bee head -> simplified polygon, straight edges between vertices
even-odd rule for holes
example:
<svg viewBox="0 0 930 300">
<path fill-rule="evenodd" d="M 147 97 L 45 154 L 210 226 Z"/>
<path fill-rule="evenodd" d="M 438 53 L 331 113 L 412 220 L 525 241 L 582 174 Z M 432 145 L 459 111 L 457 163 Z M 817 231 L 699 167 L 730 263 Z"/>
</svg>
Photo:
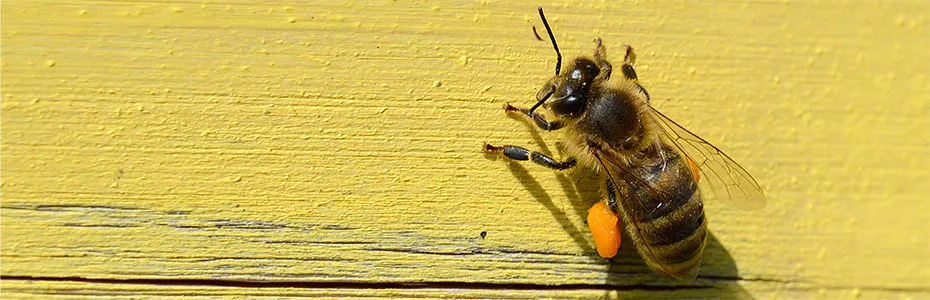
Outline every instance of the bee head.
<svg viewBox="0 0 930 300">
<path fill-rule="evenodd" d="M 554 36 L 541 7 L 538 8 L 540 17 L 545 27 L 557 57 L 555 68 L 555 77 L 546 84 L 537 94 L 538 103 L 528 110 L 528 114 L 532 115 L 535 110 L 542 105 L 549 109 L 560 118 L 571 118 L 580 116 L 585 110 L 589 97 L 590 85 L 600 73 L 600 69 L 596 63 L 587 58 L 577 58 L 570 67 L 568 73 L 560 73 L 562 60 L 561 54 Z"/>
<path fill-rule="evenodd" d="M 557 76 L 543 87 L 537 95 L 538 101 L 547 101 L 544 106 L 549 109 L 560 118 L 568 118 L 580 116 L 584 111 L 587 105 L 590 85 L 599 74 L 601 69 L 592 61 L 586 58 L 577 58 L 567 73 Z"/>
</svg>

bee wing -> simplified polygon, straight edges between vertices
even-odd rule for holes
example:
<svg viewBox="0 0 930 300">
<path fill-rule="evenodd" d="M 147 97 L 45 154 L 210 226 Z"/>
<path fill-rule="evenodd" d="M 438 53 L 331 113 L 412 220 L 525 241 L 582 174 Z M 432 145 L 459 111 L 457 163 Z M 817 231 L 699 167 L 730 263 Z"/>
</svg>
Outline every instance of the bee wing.
<svg viewBox="0 0 930 300">
<path fill-rule="evenodd" d="M 611 183 L 615 189 L 625 186 L 632 188 L 638 188 L 651 195 L 647 199 L 662 199 L 664 194 L 658 190 L 655 186 L 637 175 L 623 163 L 612 153 L 596 149 L 592 153 L 606 174 L 607 178 Z M 626 203 L 634 203 L 639 205 L 640 209 L 647 210 L 655 209 L 647 206 L 651 205 L 645 201 L 628 202 Z M 635 200 L 644 200 L 642 199 L 632 199 Z"/>
<path fill-rule="evenodd" d="M 645 199 L 661 199 L 662 193 L 654 186 L 639 176 L 636 175 L 634 171 L 627 168 L 614 154 L 598 149 L 593 149 L 591 152 L 606 174 L 607 178 L 613 186 L 614 190 L 622 187 L 633 188 L 638 188 L 651 195 L 643 199 L 628 199 L 625 201 L 619 201 L 624 205 L 638 205 L 640 210 L 647 210 L 655 207 L 647 207 L 656 203 L 649 204 L 649 201 L 642 201 Z M 644 240 L 647 235 L 640 226 L 640 222 L 633 220 L 627 220 L 626 225 L 630 230 L 630 234 L 638 236 L 638 240 Z M 641 251 L 642 255 L 647 255 L 652 258 L 646 259 L 647 263 L 658 257 L 657 253 L 653 246 L 647 243 L 642 245 Z M 649 264 L 654 268 L 656 268 L 662 272 L 671 276 L 676 276 L 662 264 Z M 629 201 L 631 200 L 640 200 L 638 201 Z M 625 211 L 630 208 L 624 208 Z"/>
<path fill-rule="evenodd" d="M 755 210 L 763 208 L 766 203 L 763 191 L 754 178 L 741 166 L 722 151 L 678 124 L 650 106 L 651 114 L 659 125 L 662 137 L 668 140 L 679 152 L 692 160 L 698 166 L 700 179 L 698 183 L 703 196 L 743 210 Z"/>
</svg>

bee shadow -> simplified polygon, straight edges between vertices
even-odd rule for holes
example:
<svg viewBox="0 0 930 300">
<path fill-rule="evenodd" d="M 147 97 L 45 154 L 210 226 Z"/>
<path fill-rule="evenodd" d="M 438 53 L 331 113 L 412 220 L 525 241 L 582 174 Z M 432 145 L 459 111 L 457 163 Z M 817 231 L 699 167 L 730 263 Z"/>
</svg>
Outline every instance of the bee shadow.
<svg viewBox="0 0 930 300">
<path fill-rule="evenodd" d="M 545 189 L 531 176 L 525 168 L 518 163 L 514 162 L 510 162 L 508 166 L 510 170 L 526 189 L 532 193 L 537 202 L 546 207 L 555 219 L 583 251 L 590 254 L 594 249 L 591 244 L 585 237 L 585 231 L 578 228 L 574 223 L 570 221 L 565 212 L 553 202 L 552 198 L 547 194 Z M 572 184 L 566 176 L 560 174 L 558 177 L 563 186 Z M 576 201 L 572 201 L 572 205 L 577 209 Z"/>
<path fill-rule="evenodd" d="M 512 173 L 540 204 L 547 208 L 552 215 L 584 253 L 589 253 L 592 262 L 610 264 L 604 286 L 608 287 L 604 296 L 611 298 L 623 298 L 633 291 L 649 290 L 656 299 L 677 298 L 700 298 L 753 299 L 738 283 L 740 279 L 738 269 L 730 254 L 712 232 L 708 233 L 700 274 L 693 282 L 684 282 L 663 277 L 654 273 L 645 263 L 635 249 L 627 232 L 623 231 L 623 244 L 617 256 L 609 260 L 599 258 L 589 239 L 587 229 L 581 229 L 568 219 L 566 213 L 556 205 L 543 186 L 539 184 L 520 163 L 511 161 L 508 166 Z M 580 216 L 586 216 L 588 207 L 600 199 L 599 183 L 603 179 L 592 171 L 578 170 L 568 176 L 561 174 L 556 176 L 576 213 Z M 617 288 L 611 291 L 609 287 Z M 643 296 L 637 293 L 637 297 Z"/>
<path fill-rule="evenodd" d="M 650 294 L 650 298 L 661 299 L 680 298 L 754 299 L 739 283 L 740 279 L 739 271 L 731 255 L 715 236 L 712 232 L 708 232 L 701 268 L 698 277 L 692 282 L 679 281 L 674 279 L 663 277 L 652 272 L 631 244 L 628 234 L 625 230 L 622 238 L 624 243 L 616 257 L 611 260 L 605 285 L 617 287 L 616 290 L 605 292 L 604 296 L 612 298 L 624 298 L 625 294 L 630 293 L 630 286 L 655 291 Z"/>
<path fill-rule="evenodd" d="M 701 298 L 712 297 L 731 299 L 753 299 L 739 284 L 739 271 L 731 255 L 712 232 L 708 231 L 703 260 L 699 276 L 692 282 L 687 283 L 663 277 L 652 272 L 642 259 L 630 242 L 625 242 L 616 257 L 607 261 L 610 265 L 604 285 L 618 288 L 604 292 L 606 297 L 621 298 L 634 286 L 634 290 L 651 289 L 662 291 L 654 295 L 657 299 L 670 298 Z M 539 184 L 519 162 L 510 161 L 508 167 L 512 173 L 540 204 L 544 205 L 578 246 L 594 260 L 601 261 L 587 237 L 587 230 L 580 229 L 567 218 L 566 212 L 556 205 L 543 186 Z M 577 216 L 587 216 L 587 209 L 602 198 L 600 190 L 604 178 L 593 171 L 578 167 L 569 172 L 556 172 L 556 177 Z M 527 126 L 540 153 L 552 156 L 552 152 L 545 142 L 534 124 L 525 117 L 508 114 L 512 118 L 518 120 Z M 624 229 L 622 241 L 632 241 Z"/>
<path fill-rule="evenodd" d="M 587 229 L 579 229 L 567 216 L 566 212 L 552 200 L 542 185 L 532 177 L 522 163 L 510 160 L 508 167 L 513 175 L 517 178 L 526 190 L 530 191 L 535 199 L 546 208 L 580 248 L 586 253 L 595 253 L 591 241 L 586 238 Z M 580 168 L 575 168 L 568 172 L 556 172 L 556 178 L 568 199 L 576 216 L 587 216 L 587 209 L 599 199 L 599 187 L 596 174 L 592 172 L 577 172 Z M 523 123 L 531 134 L 535 145 L 539 147 L 538 152 L 553 157 L 551 150 L 541 136 L 535 124 L 524 116 L 510 113 L 508 117 Z M 487 154 L 489 158 L 498 156 L 494 154 Z"/>
</svg>

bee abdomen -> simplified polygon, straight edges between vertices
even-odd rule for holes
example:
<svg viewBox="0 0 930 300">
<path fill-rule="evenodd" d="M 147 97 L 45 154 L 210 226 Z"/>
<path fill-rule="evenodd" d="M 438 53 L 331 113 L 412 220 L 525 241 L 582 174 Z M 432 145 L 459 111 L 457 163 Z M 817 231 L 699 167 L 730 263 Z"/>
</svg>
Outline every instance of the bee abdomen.
<svg viewBox="0 0 930 300">
<path fill-rule="evenodd" d="M 706 222 L 699 193 L 695 194 L 682 206 L 663 217 L 645 222 L 639 222 L 636 227 L 642 231 L 641 240 L 637 247 L 646 261 L 652 268 L 677 278 L 693 278 L 697 274 L 702 258 L 706 235 Z"/>
<path fill-rule="evenodd" d="M 667 246 L 678 242 L 697 233 L 702 229 L 704 222 L 704 216 L 702 204 L 699 195 L 695 194 L 692 198 L 698 198 L 687 202 L 677 209 L 662 217 L 649 221 L 639 222 L 639 227 L 649 233 L 648 238 L 643 240 L 651 246 Z"/>
<path fill-rule="evenodd" d="M 653 187 L 649 189 L 628 186 L 628 199 L 625 209 L 633 228 L 631 234 L 638 250 L 648 265 L 657 271 L 677 278 L 688 279 L 696 276 L 701 262 L 706 235 L 706 224 L 701 196 L 697 184 L 688 167 L 680 156 L 675 155 L 668 158 L 663 166 L 639 168 L 638 174 Z"/>
</svg>

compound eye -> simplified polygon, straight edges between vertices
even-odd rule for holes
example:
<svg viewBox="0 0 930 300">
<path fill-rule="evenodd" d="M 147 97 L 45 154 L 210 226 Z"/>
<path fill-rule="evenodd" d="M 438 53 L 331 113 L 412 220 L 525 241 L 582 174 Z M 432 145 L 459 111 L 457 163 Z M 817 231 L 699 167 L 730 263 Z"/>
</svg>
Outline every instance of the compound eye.
<svg viewBox="0 0 930 300">
<path fill-rule="evenodd" d="M 584 95 L 571 94 L 561 99 L 556 100 L 551 103 L 549 107 L 552 111 L 552 112 L 561 117 L 571 117 L 578 116 L 584 109 L 586 104 L 586 100 Z"/>
<path fill-rule="evenodd" d="M 586 83 L 590 82 L 599 74 L 600 70 L 594 62 L 588 59 L 580 58 L 576 59 L 575 63 L 569 76 L 571 79 Z"/>
</svg>

